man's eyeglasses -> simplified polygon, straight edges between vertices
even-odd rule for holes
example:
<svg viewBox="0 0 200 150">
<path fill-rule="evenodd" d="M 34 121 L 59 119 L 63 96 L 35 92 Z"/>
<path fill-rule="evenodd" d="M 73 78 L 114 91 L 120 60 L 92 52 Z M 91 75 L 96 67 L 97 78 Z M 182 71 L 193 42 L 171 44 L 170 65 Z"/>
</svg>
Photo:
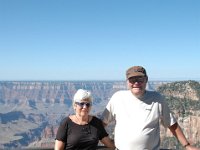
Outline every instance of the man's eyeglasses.
<svg viewBox="0 0 200 150">
<path fill-rule="evenodd" d="M 91 106 L 91 103 L 84 102 L 78 103 L 80 102 L 75 102 L 75 104 L 76 104 L 83 108 L 84 106 L 89 107 Z"/>
<path fill-rule="evenodd" d="M 143 83 L 146 79 L 146 77 L 132 77 L 128 79 L 130 83 L 136 83 L 134 82 Z"/>
</svg>

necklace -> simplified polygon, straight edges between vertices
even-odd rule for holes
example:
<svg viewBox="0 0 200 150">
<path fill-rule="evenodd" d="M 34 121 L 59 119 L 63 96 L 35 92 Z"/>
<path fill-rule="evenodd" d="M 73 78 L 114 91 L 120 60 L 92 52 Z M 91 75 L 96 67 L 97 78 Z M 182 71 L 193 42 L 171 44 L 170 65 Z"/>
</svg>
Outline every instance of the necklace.
<svg viewBox="0 0 200 150">
<path fill-rule="evenodd" d="M 84 121 L 80 121 L 77 116 L 78 115 L 75 115 L 76 119 L 80 125 L 85 125 L 89 123 L 89 117 L 88 115 L 88 120 L 83 122 Z"/>
</svg>

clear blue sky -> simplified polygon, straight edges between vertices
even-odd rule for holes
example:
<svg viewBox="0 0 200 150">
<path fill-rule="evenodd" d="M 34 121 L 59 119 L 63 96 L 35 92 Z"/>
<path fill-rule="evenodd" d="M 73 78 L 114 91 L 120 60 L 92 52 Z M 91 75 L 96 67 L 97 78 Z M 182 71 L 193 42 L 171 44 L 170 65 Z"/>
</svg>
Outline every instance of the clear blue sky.
<svg viewBox="0 0 200 150">
<path fill-rule="evenodd" d="M 0 80 L 125 80 L 125 72 L 128 67 L 135 65 L 143 65 L 146 69 L 150 80 L 158 80 L 156 79 L 169 80 L 173 79 L 177 80 L 200 79 L 200 0 L 53 0 L 0 0 Z"/>
</svg>

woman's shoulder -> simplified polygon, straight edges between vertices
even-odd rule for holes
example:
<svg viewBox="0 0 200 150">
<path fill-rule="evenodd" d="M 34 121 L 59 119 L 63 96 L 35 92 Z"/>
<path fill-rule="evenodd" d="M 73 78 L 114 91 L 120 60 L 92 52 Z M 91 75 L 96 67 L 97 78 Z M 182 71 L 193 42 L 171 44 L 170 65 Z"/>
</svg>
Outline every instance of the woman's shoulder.
<svg viewBox="0 0 200 150">
<path fill-rule="evenodd" d="M 66 125 L 71 121 L 70 116 L 65 117 L 63 120 L 62 118 L 61 125 L 67 126 Z"/>
</svg>

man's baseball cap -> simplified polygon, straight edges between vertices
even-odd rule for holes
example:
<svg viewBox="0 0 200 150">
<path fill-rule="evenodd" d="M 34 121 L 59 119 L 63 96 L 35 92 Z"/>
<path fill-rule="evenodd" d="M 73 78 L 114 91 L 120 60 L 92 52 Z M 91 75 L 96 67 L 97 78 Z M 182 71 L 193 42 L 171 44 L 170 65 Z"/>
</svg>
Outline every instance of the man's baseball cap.
<svg viewBox="0 0 200 150">
<path fill-rule="evenodd" d="M 141 66 L 132 66 L 134 67 L 130 67 L 126 72 L 126 78 L 129 79 L 130 77 L 137 76 L 142 76 L 147 77 L 146 70 Z"/>
</svg>

